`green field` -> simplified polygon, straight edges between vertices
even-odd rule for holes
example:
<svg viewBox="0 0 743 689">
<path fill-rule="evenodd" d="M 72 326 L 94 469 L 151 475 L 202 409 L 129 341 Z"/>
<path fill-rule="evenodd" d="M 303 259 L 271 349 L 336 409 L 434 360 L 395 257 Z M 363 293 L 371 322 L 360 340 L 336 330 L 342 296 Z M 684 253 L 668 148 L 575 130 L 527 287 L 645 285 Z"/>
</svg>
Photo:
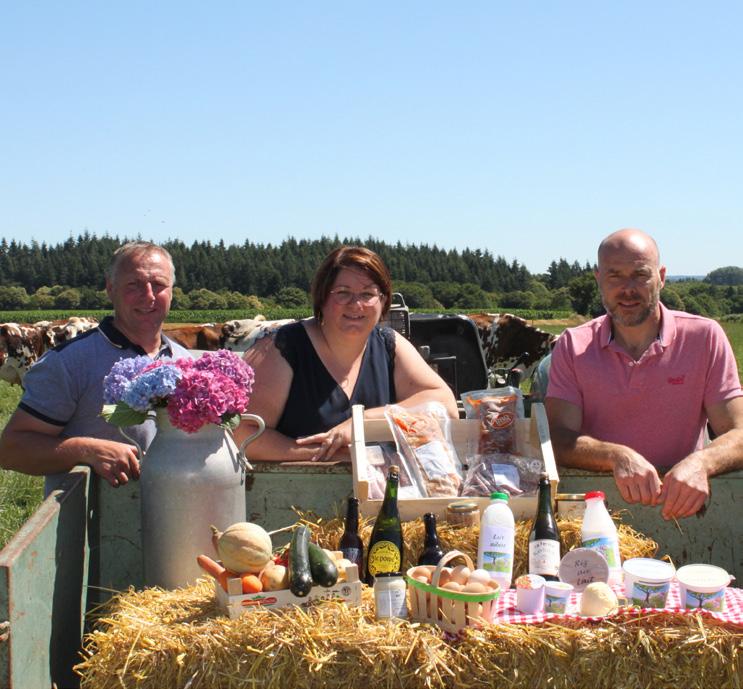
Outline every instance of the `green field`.
<svg viewBox="0 0 743 689">
<path fill-rule="evenodd" d="M 30 515 L 43 497 L 43 479 L 39 477 L 31 477 L 9 471 L 0 470 L 0 549 L 4 545 Z M 17 386 L 11 386 L 0 380 L 0 429 L 4 428 L 8 418 L 17 405 L 21 392 Z M 727 322 L 722 324 L 732 344 L 738 364 L 739 374 L 743 380 L 743 322 Z M 542 329 L 558 334 L 564 329 L 565 325 L 553 324 L 539 324 Z"/>
</svg>

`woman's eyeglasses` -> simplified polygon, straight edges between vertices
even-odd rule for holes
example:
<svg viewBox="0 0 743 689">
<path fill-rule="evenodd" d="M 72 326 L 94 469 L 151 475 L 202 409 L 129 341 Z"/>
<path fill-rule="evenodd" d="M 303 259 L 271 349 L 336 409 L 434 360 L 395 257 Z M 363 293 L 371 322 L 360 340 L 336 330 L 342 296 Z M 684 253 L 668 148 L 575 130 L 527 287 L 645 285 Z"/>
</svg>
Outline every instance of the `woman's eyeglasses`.
<svg viewBox="0 0 743 689">
<path fill-rule="evenodd" d="M 357 293 L 344 288 L 332 290 L 329 293 L 338 305 L 348 305 L 353 302 L 358 300 L 363 306 L 371 306 L 377 303 L 383 295 L 377 291 L 364 291 Z"/>
</svg>

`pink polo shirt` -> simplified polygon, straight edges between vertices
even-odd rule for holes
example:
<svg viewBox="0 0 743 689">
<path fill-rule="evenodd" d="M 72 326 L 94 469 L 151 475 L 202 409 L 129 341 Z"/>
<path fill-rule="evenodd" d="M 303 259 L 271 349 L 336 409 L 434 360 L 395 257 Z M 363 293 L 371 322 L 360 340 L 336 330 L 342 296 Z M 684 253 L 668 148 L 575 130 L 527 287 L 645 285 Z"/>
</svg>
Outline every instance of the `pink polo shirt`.
<svg viewBox="0 0 743 689">
<path fill-rule="evenodd" d="M 547 396 L 564 400 L 581 408 L 583 413 L 581 433 L 603 441 L 619 443 L 631 447 L 656 466 L 669 467 L 702 446 L 707 417 L 705 407 L 743 395 L 733 351 L 721 326 L 715 321 L 683 312 L 667 310 L 661 303 L 661 328 L 658 337 L 637 362 L 612 340 L 611 318 L 603 316 L 577 327 L 568 329 L 561 335 L 553 351 Z"/>
</svg>

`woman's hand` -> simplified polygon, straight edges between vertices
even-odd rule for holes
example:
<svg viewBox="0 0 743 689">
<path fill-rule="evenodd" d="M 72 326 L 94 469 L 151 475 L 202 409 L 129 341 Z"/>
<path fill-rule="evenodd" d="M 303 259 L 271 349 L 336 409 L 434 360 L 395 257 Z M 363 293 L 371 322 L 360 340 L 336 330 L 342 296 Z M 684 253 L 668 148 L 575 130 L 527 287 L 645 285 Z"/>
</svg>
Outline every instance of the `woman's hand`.
<svg viewBox="0 0 743 689">
<path fill-rule="evenodd" d="M 315 454 L 311 457 L 311 461 L 329 461 L 338 451 L 348 447 L 351 442 L 351 418 L 334 427 L 328 431 L 297 439 L 296 444 L 302 446 L 317 446 Z"/>
</svg>

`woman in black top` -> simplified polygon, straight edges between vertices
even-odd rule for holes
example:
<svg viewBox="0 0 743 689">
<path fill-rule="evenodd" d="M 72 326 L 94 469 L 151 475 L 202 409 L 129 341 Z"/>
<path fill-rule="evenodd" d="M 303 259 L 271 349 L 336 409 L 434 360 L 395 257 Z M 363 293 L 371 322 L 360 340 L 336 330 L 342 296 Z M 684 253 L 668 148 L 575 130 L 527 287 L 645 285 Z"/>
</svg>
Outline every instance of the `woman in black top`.
<svg viewBox="0 0 743 689">
<path fill-rule="evenodd" d="M 347 447 L 351 441 L 351 405 L 365 405 L 365 418 L 382 418 L 384 405 L 395 402 L 407 407 L 433 400 L 443 402 L 452 418 L 457 418 L 456 402 L 450 388 L 425 362 L 410 342 L 390 329 L 377 327 L 379 320 L 388 311 L 391 295 L 391 282 L 388 270 L 377 254 L 363 247 L 340 247 L 327 256 L 315 276 L 312 287 L 314 317 L 279 328 L 275 338 L 262 339 L 244 355 L 255 371 L 255 382 L 248 411 L 261 416 L 266 424 L 266 432 L 250 446 L 251 459 L 284 461 L 348 459 Z"/>
</svg>

